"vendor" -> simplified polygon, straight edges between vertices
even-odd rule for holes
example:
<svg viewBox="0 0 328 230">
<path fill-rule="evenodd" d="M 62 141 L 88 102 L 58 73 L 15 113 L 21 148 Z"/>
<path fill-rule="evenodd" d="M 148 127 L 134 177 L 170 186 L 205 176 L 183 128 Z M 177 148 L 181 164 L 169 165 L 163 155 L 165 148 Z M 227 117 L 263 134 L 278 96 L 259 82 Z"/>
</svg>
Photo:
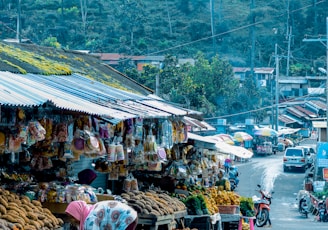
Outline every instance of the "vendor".
<svg viewBox="0 0 328 230">
<path fill-rule="evenodd" d="M 72 201 L 67 207 L 65 211 L 67 215 L 71 218 L 70 223 L 79 225 L 79 230 L 90 230 L 113 229 L 128 230 L 132 230 L 136 229 L 137 223 L 137 212 L 132 208 L 126 204 L 115 200 L 109 200 L 97 202 L 97 203 L 92 205 L 80 200 L 76 201 Z"/>
<path fill-rule="evenodd" d="M 231 189 L 229 180 L 226 176 L 225 178 L 225 174 L 224 170 L 220 169 L 218 173 L 218 181 L 216 181 L 215 186 L 218 186 L 218 188 L 221 192 L 223 190 L 230 191 Z"/>
</svg>

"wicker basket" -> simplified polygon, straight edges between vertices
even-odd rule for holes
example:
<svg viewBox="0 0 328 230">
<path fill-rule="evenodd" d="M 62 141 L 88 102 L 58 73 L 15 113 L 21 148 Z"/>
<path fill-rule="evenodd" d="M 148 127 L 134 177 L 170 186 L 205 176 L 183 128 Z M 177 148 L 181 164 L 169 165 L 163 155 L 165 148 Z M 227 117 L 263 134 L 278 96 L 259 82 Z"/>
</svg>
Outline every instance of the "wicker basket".
<svg viewBox="0 0 328 230">
<path fill-rule="evenodd" d="M 240 207 L 237 205 L 218 205 L 220 215 L 221 214 L 235 214 L 237 209 L 237 207 Z"/>
</svg>

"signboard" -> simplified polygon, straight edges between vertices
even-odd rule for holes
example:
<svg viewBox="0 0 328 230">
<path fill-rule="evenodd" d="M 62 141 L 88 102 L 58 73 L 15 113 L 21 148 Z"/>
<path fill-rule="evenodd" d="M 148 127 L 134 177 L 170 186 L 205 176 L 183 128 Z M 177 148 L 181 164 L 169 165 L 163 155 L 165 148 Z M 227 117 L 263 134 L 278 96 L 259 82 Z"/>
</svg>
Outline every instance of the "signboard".
<svg viewBox="0 0 328 230">
<path fill-rule="evenodd" d="M 328 179 L 328 168 L 323 168 L 323 179 L 327 181 Z"/>
<path fill-rule="evenodd" d="M 328 168 L 328 143 L 326 142 L 319 142 L 318 144 L 316 158 L 317 163 L 317 167 L 319 167 Z"/>
</svg>

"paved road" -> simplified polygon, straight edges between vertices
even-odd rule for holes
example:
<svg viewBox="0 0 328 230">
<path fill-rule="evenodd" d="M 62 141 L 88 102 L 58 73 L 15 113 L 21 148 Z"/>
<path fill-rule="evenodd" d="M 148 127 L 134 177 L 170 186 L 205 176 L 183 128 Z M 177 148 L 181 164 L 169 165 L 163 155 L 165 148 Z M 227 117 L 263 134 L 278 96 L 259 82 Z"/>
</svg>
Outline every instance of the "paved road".
<svg viewBox="0 0 328 230">
<path fill-rule="evenodd" d="M 282 166 L 282 155 L 280 152 L 279 154 L 265 157 L 256 157 L 245 163 L 237 163 L 240 173 L 240 183 L 236 192 L 243 196 L 250 197 L 255 195 L 260 196 L 255 190 L 257 184 L 261 184 L 266 190 L 274 191 L 270 214 L 272 223 L 272 227 L 269 229 L 276 230 L 310 230 L 328 229 L 328 223 L 317 222 L 312 214 L 307 219 L 299 214 L 297 210 L 296 195 L 299 190 L 303 188 L 304 173 L 295 171 L 284 173 Z M 257 229 L 264 229 L 262 228 L 254 227 Z"/>
</svg>

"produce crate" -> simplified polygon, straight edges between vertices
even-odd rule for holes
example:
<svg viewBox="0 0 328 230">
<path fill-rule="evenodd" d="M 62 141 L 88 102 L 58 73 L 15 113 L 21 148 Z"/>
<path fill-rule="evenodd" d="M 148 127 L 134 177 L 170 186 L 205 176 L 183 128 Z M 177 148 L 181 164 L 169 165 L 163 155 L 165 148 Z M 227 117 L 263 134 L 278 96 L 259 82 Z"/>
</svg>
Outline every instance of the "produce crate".
<svg viewBox="0 0 328 230">
<path fill-rule="evenodd" d="M 237 205 L 218 205 L 220 215 L 221 214 L 235 214 L 239 212 L 239 206 Z"/>
</svg>

